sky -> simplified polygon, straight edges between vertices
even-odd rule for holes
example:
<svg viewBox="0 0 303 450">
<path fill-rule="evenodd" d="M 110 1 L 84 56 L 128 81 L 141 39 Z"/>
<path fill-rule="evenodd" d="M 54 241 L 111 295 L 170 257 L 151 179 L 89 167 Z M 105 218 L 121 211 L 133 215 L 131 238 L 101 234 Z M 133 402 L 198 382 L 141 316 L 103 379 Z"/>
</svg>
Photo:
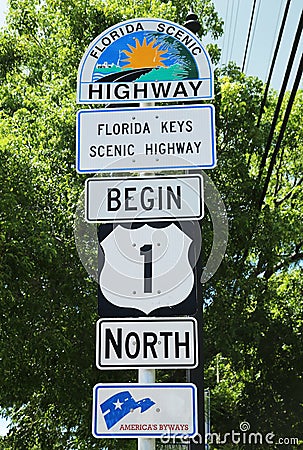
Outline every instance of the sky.
<svg viewBox="0 0 303 450">
<path fill-rule="evenodd" d="M 246 60 L 245 73 L 249 75 L 257 76 L 265 82 L 267 79 L 272 57 L 275 47 L 286 3 L 286 0 L 257 0 L 255 11 L 255 19 L 252 26 L 251 37 Z M 242 67 L 245 48 L 253 4 L 253 0 L 213 0 L 217 11 L 224 20 L 224 36 L 218 40 L 218 44 L 222 51 L 220 64 L 226 64 L 228 60 L 232 60 Z M 302 9 L 302 0 L 292 0 L 290 6 L 278 56 L 272 78 L 271 86 L 279 90 L 282 84 L 297 27 Z M 303 40 L 301 39 L 290 79 L 291 81 L 288 85 L 288 89 L 291 89 L 298 65 L 303 49 Z M 212 41 L 208 38 L 204 43 L 205 44 Z"/>
<path fill-rule="evenodd" d="M 251 44 L 248 49 L 247 60 L 245 71 L 247 75 L 257 76 L 264 81 L 266 81 L 275 45 L 284 11 L 286 0 L 257 0 L 255 14 L 255 20 L 252 27 Z M 229 60 L 233 60 L 242 68 L 243 59 L 252 9 L 253 0 L 213 0 L 217 11 L 223 19 L 225 23 L 224 29 L 225 31 L 224 35 L 217 43 L 222 49 L 220 64 L 225 64 Z M 302 7 L 302 0 L 292 0 L 276 65 L 271 83 L 272 87 L 279 90 L 281 86 L 291 50 L 293 40 L 297 27 Z M 291 75 L 288 89 L 291 89 L 296 72 L 300 56 L 303 50 L 303 42 L 302 38 Z M 4 26 L 5 22 L 5 13 L 7 9 L 7 0 L 0 0 L 0 27 Z M 0 435 L 6 432 L 5 420 L 0 419 Z M 203 46 L 211 42 L 211 38 L 207 37 L 203 41 Z"/>
<path fill-rule="evenodd" d="M 2 436 L 6 434 L 7 432 L 7 428 L 6 423 L 7 423 L 4 419 L 0 419 L 0 436 Z"/>
<path fill-rule="evenodd" d="M 255 19 L 253 23 L 250 44 L 248 48 L 245 71 L 246 74 L 256 76 L 266 81 L 280 26 L 284 11 L 286 0 L 256 0 Z M 225 24 L 224 28 L 225 32 L 223 37 L 217 43 L 222 49 L 220 64 L 226 64 L 228 60 L 233 60 L 242 68 L 243 59 L 247 37 L 253 3 L 254 0 L 213 0 L 215 7 L 219 14 L 223 19 Z M 292 46 L 294 35 L 296 31 L 302 7 L 302 0 L 292 0 L 291 2 L 283 37 L 271 83 L 272 87 L 279 90 L 282 84 Z M 288 89 L 291 89 L 301 54 L 303 50 L 303 39 L 301 41 L 288 85 Z M 5 21 L 5 12 L 7 9 L 7 0 L 0 0 L 0 27 L 4 25 Z M 212 41 L 210 37 L 206 37 L 203 41 L 203 46 Z"/>
</svg>

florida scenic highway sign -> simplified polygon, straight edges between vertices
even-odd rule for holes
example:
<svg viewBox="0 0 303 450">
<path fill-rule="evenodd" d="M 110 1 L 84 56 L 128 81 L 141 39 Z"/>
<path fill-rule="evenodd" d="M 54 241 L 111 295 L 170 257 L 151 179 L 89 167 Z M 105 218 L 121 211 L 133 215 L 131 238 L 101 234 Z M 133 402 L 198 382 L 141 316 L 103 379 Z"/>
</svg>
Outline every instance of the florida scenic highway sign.
<svg viewBox="0 0 303 450">
<path fill-rule="evenodd" d="M 77 146 L 76 168 L 79 173 L 114 172 L 144 170 L 162 170 L 200 168 L 208 169 L 214 167 L 216 163 L 215 132 L 215 124 L 214 109 L 212 105 L 191 105 L 186 106 L 151 107 L 95 110 L 80 110 L 77 115 Z"/>
<path fill-rule="evenodd" d="M 213 78 L 210 59 L 207 52 L 197 36 L 184 27 L 167 20 L 141 18 L 129 20 L 118 24 L 104 31 L 90 44 L 82 58 L 78 71 L 77 98 L 77 103 L 92 103 L 142 101 L 167 101 L 208 99 L 213 98 Z"/>
<path fill-rule="evenodd" d="M 115 438 L 134 437 L 160 437 L 166 434 L 172 436 L 185 435 L 192 436 L 197 432 L 197 416 L 196 412 L 197 398 L 196 388 L 192 383 L 180 384 L 169 384 L 163 383 L 142 385 L 129 383 L 127 384 L 98 384 L 94 387 L 92 432 L 96 438 L 109 437 Z"/>
</svg>

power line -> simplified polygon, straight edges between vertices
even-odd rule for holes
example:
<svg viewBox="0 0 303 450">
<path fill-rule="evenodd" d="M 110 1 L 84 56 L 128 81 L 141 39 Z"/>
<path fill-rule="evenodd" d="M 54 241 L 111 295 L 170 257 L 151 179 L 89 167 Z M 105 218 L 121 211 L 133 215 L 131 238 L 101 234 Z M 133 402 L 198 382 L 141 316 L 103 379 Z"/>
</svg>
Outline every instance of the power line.
<svg viewBox="0 0 303 450">
<path fill-rule="evenodd" d="M 302 53 L 296 76 L 292 90 L 289 99 L 285 112 L 283 120 L 277 141 L 274 149 L 268 169 L 265 181 L 259 201 L 259 209 L 260 211 L 265 197 L 273 170 L 276 160 L 284 135 L 289 118 L 292 108 L 297 91 L 301 80 L 303 68 L 303 53 Z"/>
<path fill-rule="evenodd" d="M 281 42 L 282 37 L 285 27 L 285 25 L 290 5 L 291 1 L 292 0 L 287 0 L 287 2 L 285 6 L 283 17 L 280 27 L 280 29 L 272 61 L 268 76 L 266 83 L 266 86 L 261 104 L 257 123 L 257 127 L 259 127 L 262 115 L 263 115 L 265 105 L 272 76 L 277 57 Z"/>
<path fill-rule="evenodd" d="M 232 0 L 232 1 L 231 18 L 229 32 L 227 47 L 226 58 L 228 64 L 229 58 L 229 54 L 230 42 L 232 31 L 233 20 L 234 6 L 234 0 Z"/>
<path fill-rule="evenodd" d="M 265 78 L 267 78 L 268 77 L 270 61 L 272 55 L 274 50 L 274 44 L 277 37 L 278 31 L 278 27 L 281 17 L 282 10 L 283 0 L 281 0 L 279 10 L 277 17 L 275 29 L 273 36 L 271 48 L 268 59 L 267 68 L 265 72 Z"/>
<path fill-rule="evenodd" d="M 244 72 L 244 70 L 246 59 L 247 54 L 248 46 L 250 39 L 251 30 L 254 16 L 255 8 L 256 4 L 256 0 L 254 0 L 251 16 L 250 20 L 249 29 L 247 37 L 245 49 L 243 61 L 242 66 L 242 72 Z"/>
<path fill-rule="evenodd" d="M 227 26 L 226 25 L 228 21 L 228 17 L 229 13 L 230 2 L 228 0 L 225 14 L 226 20 L 225 24 L 224 22 L 225 28 L 225 29 L 226 31 L 227 30 Z M 222 52 L 221 54 L 222 64 L 224 64 L 223 56 L 225 48 L 225 42 L 227 34 L 227 32 L 225 31 L 224 34 L 223 39 Z"/>
<path fill-rule="evenodd" d="M 255 33 L 258 21 L 260 8 L 261 2 L 263 0 L 259 0 L 258 6 L 257 9 L 256 18 L 254 22 L 252 37 L 250 46 L 249 47 L 248 55 L 247 60 L 247 72 L 248 70 L 250 59 L 252 49 L 255 36 Z"/>
<path fill-rule="evenodd" d="M 226 21 L 224 21 L 224 28 L 223 39 L 221 51 L 219 65 L 222 65 L 223 63 L 223 56 L 225 44 L 226 32 Z M 229 2 L 227 2 L 225 13 L 225 17 L 227 18 L 228 10 L 229 6 Z"/>
<path fill-rule="evenodd" d="M 248 238 L 246 244 L 241 260 L 243 265 L 249 253 L 249 245 L 252 240 L 257 227 L 256 228 L 256 223 L 259 219 L 262 206 L 268 187 L 272 173 L 276 160 L 279 150 L 281 146 L 284 135 L 291 111 L 294 101 L 300 82 L 302 76 L 303 64 L 303 54 L 301 54 L 301 58 L 293 86 L 284 115 L 282 124 L 273 154 L 272 155 L 267 174 L 260 198 L 259 198 L 257 211 L 255 213 L 254 226 L 250 233 Z"/>
<path fill-rule="evenodd" d="M 234 47 L 235 33 L 238 20 L 238 17 L 240 0 L 237 0 L 237 6 L 235 18 L 234 25 L 233 35 L 232 40 L 231 48 L 229 56 L 229 60 L 231 60 L 233 49 Z"/>
<path fill-rule="evenodd" d="M 282 102 L 296 54 L 302 31 L 303 19 L 303 11 L 302 13 L 297 28 L 288 62 L 280 92 L 276 106 L 264 154 L 261 161 L 258 175 L 256 185 L 260 184 L 261 177 L 265 166 L 269 151 L 272 141 L 275 128 L 280 111 Z M 262 191 L 260 196 L 256 203 L 258 207 L 258 212 L 256 212 L 256 221 L 258 219 L 262 206 L 267 190 L 271 173 L 275 163 L 276 157 L 280 147 L 290 112 L 292 107 L 294 97 L 299 85 L 302 74 L 302 56 L 292 91 L 283 120 L 283 122 L 275 148 L 271 159 L 270 164 Z M 247 257 L 249 249 L 249 244 L 253 237 L 256 227 L 254 226 L 247 240 L 247 244 L 245 248 L 241 259 L 243 264 Z M 256 195 L 255 188 L 254 190 Z"/>
<path fill-rule="evenodd" d="M 284 96 L 289 78 L 294 61 L 297 50 L 302 32 L 303 24 L 303 12 L 302 10 L 301 15 L 293 42 L 291 53 L 288 62 L 283 81 L 276 106 L 268 138 L 265 150 L 260 165 L 258 177 L 258 183 L 262 175 L 271 145 L 276 125 L 279 115 L 281 106 Z"/>
</svg>

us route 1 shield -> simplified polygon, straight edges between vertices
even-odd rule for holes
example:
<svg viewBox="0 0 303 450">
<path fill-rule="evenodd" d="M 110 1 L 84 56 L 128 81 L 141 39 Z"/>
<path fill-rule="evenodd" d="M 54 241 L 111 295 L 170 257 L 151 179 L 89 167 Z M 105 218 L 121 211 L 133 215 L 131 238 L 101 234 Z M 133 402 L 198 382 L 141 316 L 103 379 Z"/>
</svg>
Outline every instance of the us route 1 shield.
<svg viewBox="0 0 303 450">
<path fill-rule="evenodd" d="M 94 387 L 93 400 L 93 409 L 92 432 L 95 438 L 129 438 L 150 437 L 154 438 L 164 436 L 191 436 L 195 434 L 197 429 L 197 400 L 196 387 L 191 383 L 181 384 L 149 384 L 145 385 L 128 383 L 129 384 L 98 384 Z"/>
<path fill-rule="evenodd" d="M 105 224 L 100 226 L 98 231 L 99 247 L 99 272 L 98 309 L 100 317 L 130 317 L 155 316 L 159 317 L 186 315 L 194 315 L 196 311 L 197 299 L 197 284 L 198 276 L 196 266 L 201 248 L 201 244 L 199 222 L 163 222 L 157 223 L 151 222 L 143 224 Z"/>
<path fill-rule="evenodd" d="M 96 364 L 98 369 L 104 369 L 159 368 L 186 368 L 188 369 L 196 367 L 198 363 L 198 348 L 197 323 L 194 318 L 178 318 L 171 319 L 155 318 L 118 319 L 114 318 L 108 319 L 99 319 L 96 325 Z"/>
</svg>

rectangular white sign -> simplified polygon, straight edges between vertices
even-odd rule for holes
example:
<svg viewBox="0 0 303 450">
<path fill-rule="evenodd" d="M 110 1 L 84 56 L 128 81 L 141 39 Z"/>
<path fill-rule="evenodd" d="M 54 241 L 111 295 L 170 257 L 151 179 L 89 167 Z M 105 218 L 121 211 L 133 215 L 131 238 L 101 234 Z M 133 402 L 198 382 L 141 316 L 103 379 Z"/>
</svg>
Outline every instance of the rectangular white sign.
<svg viewBox="0 0 303 450">
<path fill-rule="evenodd" d="M 182 169 L 205 168 L 212 168 L 216 165 L 214 107 L 210 105 L 191 105 L 185 106 L 88 110 L 82 110 L 77 112 L 77 145 L 76 168 L 79 173 L 116 172 Z"/>
<path fill-rule="evenodd" d="M 114 438 L 159 437 L 164 435 L 177 436 L 185 435 L 192 436 L 197 432 L 197 397 L 196 386 L 190 383 L 182 384 L 167 384 L 163 383 L 143 385 L 128 383 L 126 384 L 98 384 L 94 387 L 93 402 L 93 409 L 92 432 L 95 438 L 110 437 Z"/>
<path fill-rule="evenodd" d="M 203 180 L 201 175 L 184 175 L 179 177 L 169 176 L 145 177 L 117 178 L 90 178 L 86 180 L 85 194 L 86 204 L 85 208 L 86 212 L 86 220 L 89 222 L 121 222 L 126 221 L 130 222 L 137 221 L 161 221 L 201 219 L 203 215 Z"/>
<path fill-rule="evenodd" d="M 198 361 L 198 348 L 197 323 L 194 318 L 175 318 L 171 320 L 159 318 L 155 319 L 99 319 L 96 326 L 96 364 L 99 369 L 163 368 L 192 368 L 197 367 Z"/>
</svg>

